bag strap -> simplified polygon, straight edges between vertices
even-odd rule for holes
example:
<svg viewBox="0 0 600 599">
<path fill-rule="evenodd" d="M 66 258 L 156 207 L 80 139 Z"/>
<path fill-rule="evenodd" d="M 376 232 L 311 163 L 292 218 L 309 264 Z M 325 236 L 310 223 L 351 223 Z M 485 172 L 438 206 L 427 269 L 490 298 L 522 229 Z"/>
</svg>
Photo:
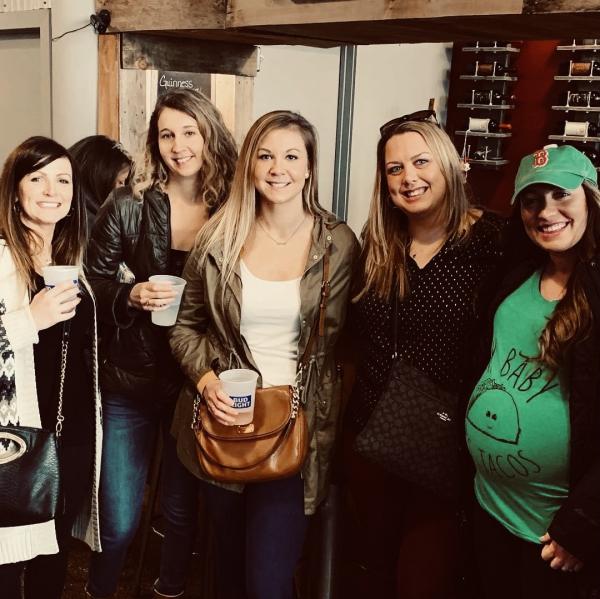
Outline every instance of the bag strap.
<svg viewBox="0 0 600 599">
<path fill-rule="evenodd" d="M 323 261 L 323 277 L 321 287 L 321 291 L 319 307 L 319 316 L 313 326 L 304 352 L 300 361 L 300 369 L 305 368 L 308 364 L 315 341 L 316 336 L 324 337 L 325 313 L 330 291 L 330 264 L 331 244 L 326 250 Z"/>
<path fill-rule="evenodd" d="M 396 360 L 398 357 L 398 311 L 399 307 L 398 296 L 398 290 L 396 285 L 394 285 L 392 290 L 393 294 L 392 307 L 392 325 L 393 347 L 392 360 Z"/>
<path fill-rule="evenodd" d="M 63 332 L 61 344 L 61 356 L 60 371 L 59 388 L 57 414 L 56 430 L 56 437 L 59 438 L 61 436 L 64 419 L 63 412 L 63 406 L 64 384 L 65 379 L 69 339 L 71 324 L 71 319 L 63 323 Z"/>
</svg>

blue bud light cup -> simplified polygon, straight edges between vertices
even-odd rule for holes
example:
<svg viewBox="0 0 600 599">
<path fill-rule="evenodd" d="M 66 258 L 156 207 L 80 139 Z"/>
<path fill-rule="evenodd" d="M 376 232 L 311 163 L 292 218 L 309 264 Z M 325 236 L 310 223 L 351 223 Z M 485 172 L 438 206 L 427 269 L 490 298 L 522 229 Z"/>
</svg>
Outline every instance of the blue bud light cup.
<svg viewBox="0 0 600 599">
<path fill-rule="evenodd" d="M 230 369 L 222 372 L 219 377 L 222 383 L 223 389 L 233 401 L 233 406 L 238 412 L 238 416 L 234 425 L 245 425 L 250 424 L 253 420 L 255 400 L 255 395 L 258 373 L 249 369 Z"/>
</svg>

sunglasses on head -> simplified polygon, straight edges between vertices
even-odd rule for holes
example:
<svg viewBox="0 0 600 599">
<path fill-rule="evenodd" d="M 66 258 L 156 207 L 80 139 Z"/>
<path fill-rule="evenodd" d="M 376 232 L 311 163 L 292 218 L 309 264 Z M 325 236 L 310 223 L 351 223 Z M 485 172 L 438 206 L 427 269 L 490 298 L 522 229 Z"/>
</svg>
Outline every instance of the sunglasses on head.
<svg viewBox="0 0 600 599">
<path fill-rule="evenodd" d="M 401 116 L 393 119 L 387 122 L 380 127 L 380 134 L 382 137 L 401 124 L 408 122 L 420 122 L 427 121 L 432 122 L 439 126 L 435 110 L 423 110 Z"/>
</svg>

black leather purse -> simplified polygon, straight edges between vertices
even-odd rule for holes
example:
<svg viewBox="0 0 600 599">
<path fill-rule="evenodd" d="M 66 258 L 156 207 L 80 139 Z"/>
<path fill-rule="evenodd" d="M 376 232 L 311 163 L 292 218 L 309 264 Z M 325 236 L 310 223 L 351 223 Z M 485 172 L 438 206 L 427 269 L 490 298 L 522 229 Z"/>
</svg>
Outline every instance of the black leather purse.
<svg viewBox="0 0 600 599">
<path fill-rule="evenodd" d="M 32 427 L 16 426 L 0 426 L 0 443 L 4 444 L 5 450 L 0 455 L 0 527 L 28 525 L 49 521 L 62 513 L 62 504 L 58 450 L 58 441 L 61 435 L 64 418 L 62 413 L 64 384 L 70 324 L 68 321 L 63 328 L 58 406 L 55 431 Z"/>
<path fill-rule="evenodd" d="M 448 392 L 438 386 L 425 374 L 398 358 L 397 302 L 393 304 L 393 363 L 385 388 L 366 425 L 356 438 L 354 447 L 359 454 L 405 480 L 451 500 L 457 499 L 459 494 L 459 447 L 458 396 Z"/>
</svg>

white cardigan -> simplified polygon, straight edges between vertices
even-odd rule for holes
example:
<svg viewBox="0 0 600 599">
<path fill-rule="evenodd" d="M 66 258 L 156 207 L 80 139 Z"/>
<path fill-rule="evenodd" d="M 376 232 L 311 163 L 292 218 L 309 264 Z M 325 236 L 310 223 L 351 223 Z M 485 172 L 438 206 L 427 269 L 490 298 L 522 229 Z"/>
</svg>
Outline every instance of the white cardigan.
<svg viewBox="0 0 600 599">
<path fill-rule="evenodd" d="M 4 240 L 0 238 L 0 302 L 5 307 L 0 316 L 0 341 L 8 342 L 9 349 L 14 353 L 14 371 L 16 395 L 16 409 L 21 426 L 41 427 L 36 387 L 33 345 L 38 342 L 38 333 L 29 308 L 29 294 L 19 280 L 11 253 Z M 95 404 L 95 446 L 93 480 L 89 500 L 84 505 L 74 524 L 72 531 L 73 536 L 85 541 L 93 550 L 101 551 L 100 542 L 98 508 L 98 491 L 99 485 L 102 441 L 101 408 L 97 372 L 97 337 L 95 312 L 94 308 L 94 344 L 93 348 Z M 0 564 L 30 560 L 38 555 L 57 553 L 58 549 L 53 520 L 44 523 L 14 527 L 0 527 Z M 14 407 L 14 398 L 0 396 L 0 425 L 7 425 L 9 405 Z M 0 371 L 5 365 L 0 352 Z M 93 297 L 87 283 L 83 281 Z"/>
</svg>

